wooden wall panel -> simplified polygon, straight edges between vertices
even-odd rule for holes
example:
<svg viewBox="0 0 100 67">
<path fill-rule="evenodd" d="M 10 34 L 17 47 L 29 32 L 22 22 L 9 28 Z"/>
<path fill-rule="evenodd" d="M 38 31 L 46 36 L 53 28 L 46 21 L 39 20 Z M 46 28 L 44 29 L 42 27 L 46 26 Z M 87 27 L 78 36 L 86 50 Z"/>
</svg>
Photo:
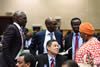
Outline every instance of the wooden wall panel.
<svg viewBox="0 0 100 67">
<path fill-rule="evenodd" d="M 0 16 L 0 35 L 2 35 L 5 30 L 8 26 L 8 25 L 13 23 L 12 16 Z"/>
</svg>

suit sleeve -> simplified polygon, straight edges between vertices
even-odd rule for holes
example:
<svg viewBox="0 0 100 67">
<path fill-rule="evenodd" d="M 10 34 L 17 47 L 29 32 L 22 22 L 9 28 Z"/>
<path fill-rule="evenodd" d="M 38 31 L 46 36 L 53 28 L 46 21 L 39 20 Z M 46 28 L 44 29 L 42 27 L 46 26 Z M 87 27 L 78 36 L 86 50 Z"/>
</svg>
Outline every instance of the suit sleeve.
<svg viewBox="0 0 100 67">
<path fill-rule="evenodd" d="M 63 47 L 63 36 L 61 32 L 61 39 L 60 37 L 61 41 L 60 39 L 61 43 L 60 45 L 61 45 L 60 53 L 61 52 L 64 50 Z"/>
<path fill-rule="evenodd" d="M 60 47 L 60 52 L 64 51 L 63 50 L 63 34 L 61 32 L 57 31 L 56 34 L 56 38 L 61 48 Z"/>
<path fill-rule="evenodd" d="M 65 39 L 65 45 L 64 48 L 66 52 L 71 46 L 72 48 L 72 43 L 71 38 L 72 40 L 71 34 L 70 34 L 66 36 Z M 71 48 L 68 52 L 69 53 L 65 55 L 68 56 L 68 59 L 72 59 L 72 50 Z"/>
<path fill-rule="evenodd" d="M 36 59 L 38 63 L 37 62 L 37 67 L 49 67 L 49 63 L 47 54 L 40 54 L 36 56 Z"/>
<path fill-rule="evenodd" d="M 35 33 L 32 37 L 31 45 L 29 47 L 31 54 L 36 55 L 36 50 L 37 50 L 36 46 L 37 42 L 37 34 Z"/>
<path fill-rule="evenodd" d="M 36 67 L 40 67 L 41 66 L 39 62 L 39 58 L 40 60 L 39 55 L 38 55 L 34 57 L 36 58 Z"/>
<path fill-rule="evenodd" d="M 11 47 L 11 43 L 16 33 L 14 28 L 11 26 L 9 26 L 6 31 L 5 30 L 3 41 L 2 39 L 3 49 L 3 54 L 4 58 L 9 66 L 11 67 L 15 67 L 15 63 L 14 59 L 11 55 L 11 53 L 9 47 Z"/>
<path fill-rule="evenodd" d="M 72 45 L 70 39 L 71 41 L 71 36 L 70 38 L 68 34 L 65 38 L 65 43 L 64 47 L 65 51 L 69 49 L 67 48 L 70 48 Z"/>
</svg>

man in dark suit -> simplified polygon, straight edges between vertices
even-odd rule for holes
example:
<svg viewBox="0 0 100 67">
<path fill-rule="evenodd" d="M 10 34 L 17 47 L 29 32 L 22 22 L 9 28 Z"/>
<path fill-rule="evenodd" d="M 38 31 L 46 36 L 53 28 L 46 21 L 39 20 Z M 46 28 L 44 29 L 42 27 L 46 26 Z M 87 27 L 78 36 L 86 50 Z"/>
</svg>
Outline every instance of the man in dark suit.
<svg viewBox="0 0 100 67">
<path fill-rule="evenodd" d="M 68 57 L 57 54 L 59 53 L 59 45 L 57 41 L 55 40 L 50 40 L 46 43 L 48 44 L 46 46 L 48 53 L 44 54 L 39 54 L 41 55 L 36 56 L 37 63 L 37 67 L 61 67 L 62 63 L 68 59 L 66 58 Z"/>
<path fill-rule="evenodd" d="M 52 38 L 53 40 L 57 40 L 59 44 L 61 47 L 60 51 L 64 50 L 63 49 L 62 41 L 62 37 L 63 37 L 61 32 L 60 31 L 56 31 L 57 26 L 57 22 L 54 18 L 50 17 L 45 20 L 46 29 L 47 27 L 46 31 L 37 32 L 33 37 L 32 40 L 31 44 L 29 48 L 30 48 L 30 52 L 34 55 L 36 55 L 36 51 L 38 48 L 38 53 L 40 54 L 47 53 L 46 46 L 47 41 L 50 40 L 51 40 L 51 35 L 52 33 Z M 38 47 L 36 50 L 36 45 Z"/>
<path fill-rule="evenodd" d="M 4 33 L 4 36 L 2 41 L 3 47 L 3 57 L 7 65 L 6 67 L 15 67 L 16 66 L 16 62 L 15 61 L 18 57 L 21 52 L 22 52 L 23 48 L 23 41 L 24 43 L 23 39 L 24 41 L 23 35 L 22 28 L 24 28 L 27 22 L 27 18 L 25 13 L 22 11 L 16 11 L 13 16 L 14 23 L 10 25 L 9 26 Z"/>
<path fill-rule="evenodd" d="M 71 51 L 70 49 L 68 53 L 68 58 L 70 59 L 74 59 L 75 55 L 75 51 L 76 45 L 75 46 L 76 33 L 78 36 L 78 48 L 82 45 L 83 41 L 81 37 L 80 38 L 79 27 L 80 23 L 81 25 L 81 20 L 78 18 L 73 18 L 71 21 L 71 26 L 73 30 L 73 32 L 66 36 L 65 39 L 65 51 L 72 47 Z"/>
</svg>

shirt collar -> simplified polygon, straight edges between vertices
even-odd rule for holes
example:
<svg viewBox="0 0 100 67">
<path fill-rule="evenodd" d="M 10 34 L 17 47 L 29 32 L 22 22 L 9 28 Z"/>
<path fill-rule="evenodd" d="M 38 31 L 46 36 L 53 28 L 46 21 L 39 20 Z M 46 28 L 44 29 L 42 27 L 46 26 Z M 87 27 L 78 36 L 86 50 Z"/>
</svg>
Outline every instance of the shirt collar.
<svg viewBox="0 0 100 67">
<path fill-rule="evenodd" d="M 19 24 L 15 22 L 12 24 L 16 25 L 19 30 L 21 30 L 21 28 Z"/>
<path fill-rule="evenodd" d="M 74 31 L 73 33 L 74 37 L 76 34 Z M 78 36 L 80 36 L 80 33 L 78 31 Z"/>
<path fill-rule="evenodd" d="M 48 57 L 49 61 L 51 61 L 51 57 L 52 58 L 48 53 Z M 53 57 L 55 63 L 55 59 L 56 57 L 57 56 Z"/>
<path fill-rule="evenodd" d="M 46 31 L 46 35 L 48 35 L 49 33 L 52 33 L 50 32 L 47 30 Z M 52 32 L 53 35 L 54 35 L 54 32 Z"/>
</svg>

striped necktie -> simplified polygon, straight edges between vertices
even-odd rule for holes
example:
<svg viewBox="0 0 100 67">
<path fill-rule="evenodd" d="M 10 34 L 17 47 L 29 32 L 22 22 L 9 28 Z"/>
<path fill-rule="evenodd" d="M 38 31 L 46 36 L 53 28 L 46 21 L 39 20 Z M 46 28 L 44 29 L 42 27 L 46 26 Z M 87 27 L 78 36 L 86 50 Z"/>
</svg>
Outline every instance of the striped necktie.
<svg viewBox="0 0 100 67">
<path fill-rule="evenodd" d="M 55 59 L 51 58 L 51 67 L 54 67 L 54 60 Z"/>
</svg>

